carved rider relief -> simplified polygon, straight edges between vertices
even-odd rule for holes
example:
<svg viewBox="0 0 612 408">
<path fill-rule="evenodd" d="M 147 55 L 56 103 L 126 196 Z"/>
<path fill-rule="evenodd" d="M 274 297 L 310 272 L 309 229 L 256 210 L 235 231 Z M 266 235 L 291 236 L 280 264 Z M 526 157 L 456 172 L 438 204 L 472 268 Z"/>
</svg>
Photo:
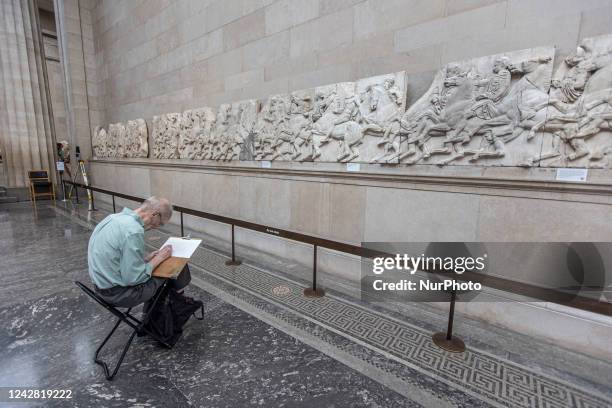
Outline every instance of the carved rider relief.
<svg viewBox="0 0 612 408">
<path fill-rule="evenodd" d="M 367 162 L 398 163 L 400 140 L 398 136 L 400 118 L 405 108 L 406 92 L 405 72 L 391 74 L 362 79 L 355 83 L 344 83 L 316 88 L 313 109 L 313 154 L 316 161 L 327 161 L 348 162 L 352 161 Z"/>
<path fill-rule="evenodd" d="M 315 88 L 315 98 L 312 117 L 313 121 L 312 131 L 313 135 L 313 142 L 317 149 L 316 161 L 348 162 L 358 157 L 359 153 L 358 147 L 361 143 L 361 130 L 358 123 L 359 109 L 358 99 L 355 90 L 355 84 L 351 82 L 347 82 Z"/>
<path fill-rule="evenodd" d="M 539 152 L 540 144 L 534 140 L 530 140 L 530 130 L 533 124 L 545 117 L 545 111 L 538 112 L 538 106 L 547 101 L 553 62 L 554 48 L 539 48 L 449 64 L 438 72 L 429 90 L 401 116 L 400 124 L 401 145 L 399 159 L 402 164 L 436 164 L 441 166 L 451 164 L 512 165 Z"/>
<path fill-rule="evenodd" d="M 234 119 L 229 130 L 229 141 L 224 160 L 253 160 L 254 156 L 254 138 L 253 131 L 256 121 L 258 104 L 256 100 L 248 100 L 239 102 L 232 103 L 231 114 Z"/>
<path fill-rule="evenodd" d="M 120 138 L 122 133 L 122 127 L 120 123 L 113 124 L 109 124 L 108 141 L 107 145 L 109 157 L 118 158 L 123 157 L 123 142 Z"/>
<path fill-rule="evenodd" d="M 181 113 L 170 113 L 153 117 L 153 154 L 155 158 L 166 159 L 174 159 L 179 158 L 179 144 L 181 120 Z"/>
<path fill-rule="evenodd" d="M 224 104 L 215 109 L 202 108 L 153 117 L 153 157 L 165 159 L 247 160 L 357 162 L 413 165 L 534 166 L 610 168 L 612 155 L 612 40 L 612 35 L 584 39 L 573 53 L 557 63 L 558 67 L 553 75 L 555 51 L 552 46 L 517 51 L 447 64 L 436 75 L 428 90 L 412 106 L 406 107 L 407 76 L 401 72 L 271 96 L 261 104 L 253 100 Z M 110 124 L 107 131 L 97 127 L 91 140 L 95 157 L 147 157 L 146 123 L 141 120 Z"/>
<path fill-rule="evenodd" d="M 200 108 L 196 109 L 184 111 L 181 117 L 179 144 L 179 154 L 180 158 L 195 159 L 201 159 L 204 153 L 203 152 L 206 144 L 210 137 L 211 130 L 215 122 L 215 115 L 211 108 Z"/>
<path fill-rule="evenodd" d="M 531 131 L 531 137 L 535 138 L 542 134 L 546 135 L 541 152 L 518 165 L 533 166 L 538 164 L 542 166 L 567 167 L 608 168 L 612 165 L 612 77 L 612 35 L 584 39 L 574 52 L 563 60 L 552 79 L 549 100 L 538 107 L 539 111 L 546 111 L 545 118 L 534 124 Z"/>
<path fill-rule="evenodd" d="M 253 138 L 254 160 L 275 160 L 282 156 L 283 141 L 279 143 L 280 130 L 286 120 L 290 107 L 290 99 L 289 95 L 275 95 L 270 97 L 264 102 L 260 112 L 258 113 L 253 132 Z"/>
<path fill-rule="evenodd" d="M 270 136 L 266 137 L 265 132 L 258 132 L 260 150 L 268 160 L 295 161 L 312 161 L 321 155 L 313 140 L 313 121 L 312 116 L 314 105 L 314 90 L 295 91 L 287 97 L 279 98 L 270 98 L 268 106 L 263 107 L 269 111 L 261 111 L 260 123 L 268 126 L 267 128 L 272 131 Z M 268 117 L 274 117 L 273 121 L 269 123 L 265 122 Z M 270 108 L 277 115 L 271 115 Z"/>
<path fill-rule="evenodd" d="M 361 131 L 361 140 L 359 148 L 359 161 L 377 163 L 397 163 L 399 159 L 400 138 L 399 133 L 401 116 L 405 110 L 406 92 L 406 80 L 404 71 L 398 73 L 363 79 L 356 82 L 359 110 L 358 121 Z"/>
<path fill-rule="evenodd" d="M 126 135 L 125 150 L 126 154 L 125 157 L 132 158 L 146 158 L 148 155 L 148 131 L 146 123 L 143 119 L 137 119 L 135 120 L 128 120 L 126 128 Z"/>
<path fill-rule="evenodd" d="M 97 126 L 94 131 L 92 139 L 92 144 L 93 156 L 96 158 L 105 158 L 110 157 L 108 153 L 108 136 L 106 131 L 102 126 Z"/>
</svg>

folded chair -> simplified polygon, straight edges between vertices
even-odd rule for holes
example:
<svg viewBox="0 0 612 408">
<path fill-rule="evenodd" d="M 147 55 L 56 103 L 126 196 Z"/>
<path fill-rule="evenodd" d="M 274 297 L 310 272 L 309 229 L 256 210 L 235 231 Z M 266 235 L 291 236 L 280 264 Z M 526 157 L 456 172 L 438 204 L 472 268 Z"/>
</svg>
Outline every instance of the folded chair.
<svg viewBox="0 0 612 408">
<path fill-rule="evenodd" d="M 48 175 L 47 171 L 43 170 L 35 170 L 31 171 L 28 171 L 29 185 L 29 189 L 31 201 L 35 203 L 37 197 L 49 197 L 53 200 L 55 200 L 55 193 L 54 186 Z"/>
<path fill-rule="evenodd" d="M 167 286 L 167 279 L 157 291 L 153 298 L 151 305 L 142 320 L 137 319 L 130 312 L 132 308 L 128 308 L 124 313 L 116 307 L 107 302 L 90 288 L 81 282 L 75 280 L 75 284 L 89 296 L 118 318 L 117 322 L 96 351 L 94 358 L 94 362 L 103 367 L 106 379 L 110 381 L 115 377 L 132 342 L 135 335 L 141 333 L 146 333 L 169 349 L 173 347 L 163 341 L 153 333 L 146 329 L 145 325 L 148 321 L 156 303 L 157 303 Z M 111 337 L 122 322 L 131 327 L 133 331 L 122 351 L 118 361 L 115 367 L 111 373 L 107 364 L 98 357 L 104 346 Z"/>
</svg>

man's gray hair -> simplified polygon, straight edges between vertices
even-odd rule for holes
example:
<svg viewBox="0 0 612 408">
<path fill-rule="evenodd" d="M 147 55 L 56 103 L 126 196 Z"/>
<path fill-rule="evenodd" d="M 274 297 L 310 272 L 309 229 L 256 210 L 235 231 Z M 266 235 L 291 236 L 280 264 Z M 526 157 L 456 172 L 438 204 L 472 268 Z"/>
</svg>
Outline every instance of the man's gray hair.
<svg viewBox="0 0 612 408">
<path fill-rule="evenodd" d="M 165 198 L 160 198 L 153 196 L 144 201 L 140 207 L 143 211 L 152 212 L 156 212 L 160 214 L 165 223 L 171 218 L 172 212 L 172 206 L 169 200 Z"/>
</svg>

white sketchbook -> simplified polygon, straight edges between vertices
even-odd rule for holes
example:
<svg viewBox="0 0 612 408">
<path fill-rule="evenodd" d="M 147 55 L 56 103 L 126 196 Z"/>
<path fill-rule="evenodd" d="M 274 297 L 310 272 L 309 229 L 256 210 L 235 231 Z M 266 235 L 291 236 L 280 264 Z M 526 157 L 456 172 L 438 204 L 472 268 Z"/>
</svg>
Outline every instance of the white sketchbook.
<svg viewBox="0 0 612 408">
<path fill-rule="evenodd" d="M 190 258 L 193 254 L 202 241 L 198 239 L 185 239 L 177 237 L 171 237 L 160 247 L 162 248 L 167 245 L 172 245 L 172 252 L 171 256 L 181 258 Z"/>
</svg>

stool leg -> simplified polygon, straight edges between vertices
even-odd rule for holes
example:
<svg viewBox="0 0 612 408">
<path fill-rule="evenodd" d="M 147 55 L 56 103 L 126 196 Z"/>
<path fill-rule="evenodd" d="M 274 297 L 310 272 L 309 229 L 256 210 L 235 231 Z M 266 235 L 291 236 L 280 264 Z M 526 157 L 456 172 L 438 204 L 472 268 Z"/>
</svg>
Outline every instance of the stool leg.
<svg viewBox="0 0 612 408">
<path fill-rule="evenodd" d="M 136 331 L 133 331 L 130 337 L 123 350 L 115 368 L 109 379 L 108 375 L 107 378 L 109 381 L 113 379 L 119 369 L 120 365 L 121 365 L 126 354 L 136 334 Z"/>
<path fill-rule="evenodd" d="M 106 379 L 110 381 L 115 377 L 131 344 L 136 333 L 136 331 L 133 331 L 125 346 L 115 367 L 111 375 L 107 364 L 99 358 L 99 354 L 107 342 L 114 333 L 120 324 L 122 320 L 119 318 L 113 328 L 108 334 L 104 340 L 100 345 L 96 351 L 94 359 L 94 362 L 102 367 L 104 371 Z M 130 308 L 127 313 L 132 309 Z"/>
</svg>

